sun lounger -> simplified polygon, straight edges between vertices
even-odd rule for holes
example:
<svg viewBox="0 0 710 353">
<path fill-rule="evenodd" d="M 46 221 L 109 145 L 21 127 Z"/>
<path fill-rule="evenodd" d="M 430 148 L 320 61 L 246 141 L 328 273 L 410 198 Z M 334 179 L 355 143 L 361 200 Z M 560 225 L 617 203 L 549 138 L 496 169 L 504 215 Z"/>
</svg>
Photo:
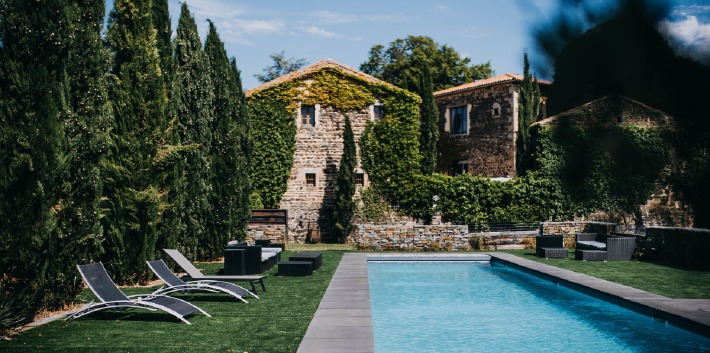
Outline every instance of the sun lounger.
<svg viewBox="0 0 710 353">
<path fill-rule="evenodd" d="M 153 311 L 158 310 L 162 310 L 173 315 L 185 323 L 190 324 L 184 317 L 198 311 L 209 317 L 210 315 L 198 307 L 181 299 L 163 295 L 149 294 L 126 296 L 115 284 L 111 279 L 105 269 L 101 262 L 92 264 L 80 265 L 77 266 L 82 277 L 101 303 L 92 303 L 86 308 L 69 315 L 66 319 L 77 318 L 99 310 L 126 308 L 139 308 Z"/>
<path fill-rule="evenodd" d="M 201 280 L 185 282 L 174 274 L 168 266 L 162 260 L 146 261 L 151 269 L 166 285 L 154 292 L 154 294 L 166 294 L 176 292 L 205 291 L 215 293 L 220 292 L 229 294 L 244 302 L 248 302 L 243 297 L 249 295 L 258 299 L 258 296 L 250 291 L 238 285 L 222 281 L 208 280 Z"/>
<path fill-rule="evenodd" d="M 254 293 L 256 292 L 255 282 L 258 282 L 261 286 L 263 291 L 266 291 L 263 279 L 266 276 L 256 275 L 217 275 L 207 276 L 203 274 L 181 253 L 177 250 L 173 249 L 163 249 L 187 274 L 186 278 L 190 280 L 210 280 L 234 282 L 236 281 L 249 282 Z"/>
</svg>

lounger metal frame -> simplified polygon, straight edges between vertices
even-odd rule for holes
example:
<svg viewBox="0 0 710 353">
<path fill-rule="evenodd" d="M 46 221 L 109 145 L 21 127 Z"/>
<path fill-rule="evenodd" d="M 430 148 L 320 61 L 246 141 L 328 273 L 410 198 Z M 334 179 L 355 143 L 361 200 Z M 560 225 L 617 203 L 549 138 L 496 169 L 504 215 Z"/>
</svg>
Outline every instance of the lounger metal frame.
<svg viewBox="0 0 710 353">
<path fill-rule="evenodd" d="M 108 275 L 102 263 L 82 265 L 76 265 L 83 279 L 101 303 L 90 302 L 88 307 L 73 313 L 66 317 L 66 320 L 81 317 L 97 311 L 110 309 L 133 308 L 143 309 L 152 311 L 161 310 L 171 314 L 187 324 L 192 324 L 184 318 L 184 315 L 174 310 L 168 306 L 151 301 L 152 299 L 163 298 L 167 298 L 175 303 L 181 303 L 195 309 L 191 312 L 198 311 L 209 317 L 212 316 L 200 308 L 188 302 L 181 299 L 159 294 L 143 294 L 127 296 L 121 292 Z M 117 300 L 105 300 L 106 293 L 101 292 L 94 287 L 99 284 L 89 280 L 84 272 L 88 270 L 95 270 L 99 272 L 95 273 L 100 276 L 101 284 L 107 286 L 109 282 L 116 289 L 115 294 L 121 299 Z"/>
</svg>

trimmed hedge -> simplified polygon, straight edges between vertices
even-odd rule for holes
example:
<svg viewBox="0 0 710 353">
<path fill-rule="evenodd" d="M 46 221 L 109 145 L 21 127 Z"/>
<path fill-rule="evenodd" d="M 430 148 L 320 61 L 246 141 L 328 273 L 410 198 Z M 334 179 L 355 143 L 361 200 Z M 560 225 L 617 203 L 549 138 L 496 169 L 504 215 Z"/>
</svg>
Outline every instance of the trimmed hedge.
<svg viewBox="0 0 710 353">
<path fill-rule="evenodd" d="M 646 230 L 646 235 L 637 238 L 637 252 L 641 260 L 652 260 L 661 262 L 686 268 L 702 270 L 710 270 L 710 261 L 706 260 L 710 252 L 710 229 L 683 228 L 663 227 L 648 227 Z"/>
</svg>

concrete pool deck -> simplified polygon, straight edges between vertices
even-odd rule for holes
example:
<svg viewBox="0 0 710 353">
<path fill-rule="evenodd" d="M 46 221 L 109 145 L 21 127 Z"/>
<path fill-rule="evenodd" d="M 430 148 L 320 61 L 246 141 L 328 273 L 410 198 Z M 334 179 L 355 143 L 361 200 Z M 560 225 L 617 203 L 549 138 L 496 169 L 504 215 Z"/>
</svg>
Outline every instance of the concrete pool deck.
<svg viewBox="0 0 710 353">
<path fill-rule="evenodd" d="M 368 260 L 410 261 L 494 261 L 500 264 L 506 265 L 602 299 L 610 301 L 649 316 L 666 321 L 676 326 L 710 337 L 710 300 L 688 299 L 673 299 L 593 277 L 518 257 L 510 254 L 493 252 L 493 253 L 360 253 L 345 253 L 340 262 L 300 345 L 298 351 L 303 353 L 340 352 L 347 353 L 374 352 L 374 337 L 370 301 L 367 264 Z"/>
</svg>

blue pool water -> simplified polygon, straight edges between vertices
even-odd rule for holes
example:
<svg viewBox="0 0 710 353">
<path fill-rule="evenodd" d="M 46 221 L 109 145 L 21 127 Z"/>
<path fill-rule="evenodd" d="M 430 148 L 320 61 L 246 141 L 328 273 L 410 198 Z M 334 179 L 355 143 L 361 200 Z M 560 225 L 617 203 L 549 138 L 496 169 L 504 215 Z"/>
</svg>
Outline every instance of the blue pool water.
<svg viewBox="0 0 710 353">
<path fill-rule="evenodd" d="M 419 352 L 710 352 L 710 339 L 677 328 L 654 319 L 510 268 L 485 262 L 371 262 L 368 265 L 375 347 L 377 353 Z"/>
</svg>

